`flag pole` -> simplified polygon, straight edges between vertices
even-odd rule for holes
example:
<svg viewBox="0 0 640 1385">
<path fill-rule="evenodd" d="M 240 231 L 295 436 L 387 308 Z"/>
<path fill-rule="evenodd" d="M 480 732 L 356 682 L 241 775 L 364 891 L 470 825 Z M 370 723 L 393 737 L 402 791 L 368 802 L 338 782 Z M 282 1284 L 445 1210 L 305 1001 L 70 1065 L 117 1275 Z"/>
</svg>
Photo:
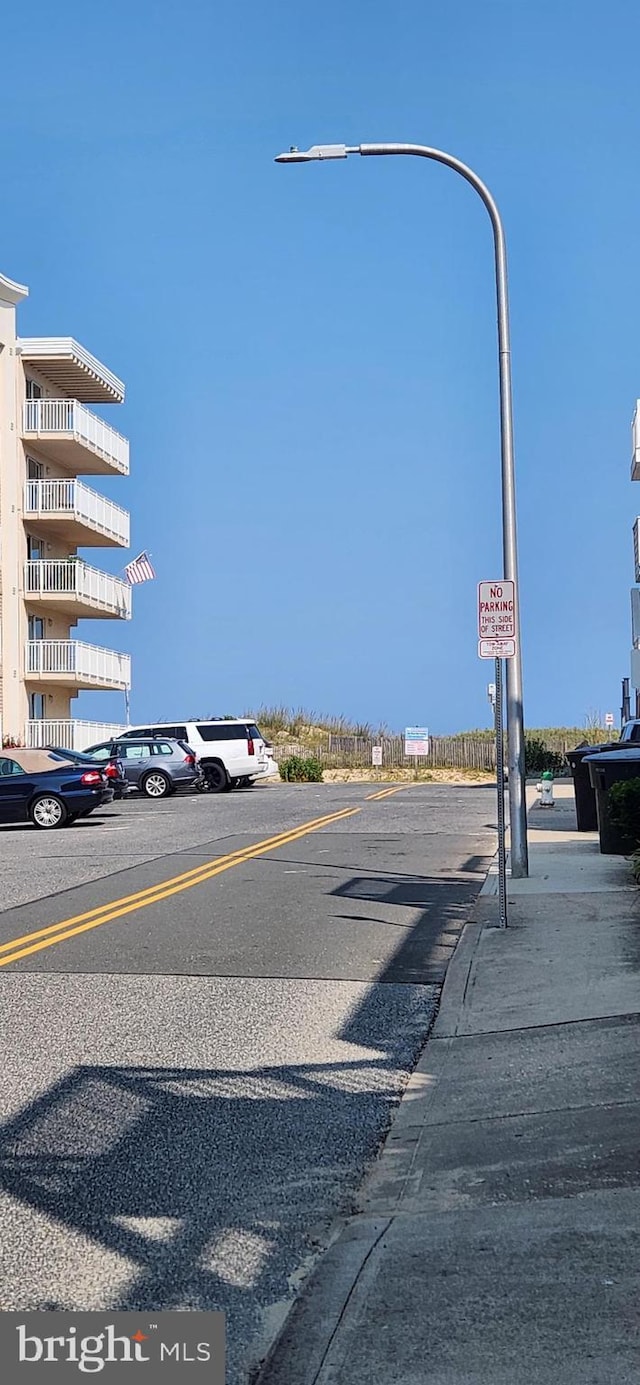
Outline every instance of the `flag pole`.
<svg viewBox="0 0 640 1385">
<path fill-rule="evenodd" d="M 124 567 L 123 575 L 130 587 L 156 578 L 156 574 L 151 563 L 151 555 L 144 549 L 137 557 Z M 130 689 L 125 689 L 124 692 L 126 724 L 128 729 L 130 725 Z"/>
</svg>

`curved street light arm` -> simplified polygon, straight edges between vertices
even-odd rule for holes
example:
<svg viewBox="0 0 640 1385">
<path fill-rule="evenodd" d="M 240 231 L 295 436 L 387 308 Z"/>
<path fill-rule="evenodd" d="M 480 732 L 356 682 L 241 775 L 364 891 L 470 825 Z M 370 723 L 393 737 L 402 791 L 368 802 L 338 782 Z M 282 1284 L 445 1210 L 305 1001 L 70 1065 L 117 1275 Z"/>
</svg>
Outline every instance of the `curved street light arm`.
<svg viewBox="0 0 640 1385">
<path fill-rule="evenodd" d="M 457 158 L 443 151 L 421 144 L 390 143 L 368 144 L 355 146 L 337 145 L 317 145 L 304 152 L 294 149 L 277 157 L 277 162 L 303 162 L 345 158 L 352 153 L 368 156 L 411 155 L 427 158 L 449 167 L 462 176 L 476 191 L 487 209 L 493 227 L 496 280 L 499 369 L 503 544 L 503 577 L 515 583 L 516 601 L 516 654 L 506 661 L 508 754 L 511 846 L 511 874 L 516 878 L 528 876 L 528 858 L 523 693 L 520 629 L 516 506 L 508 284 L 506 245 L 504 230 L 497 204 L 488 188 L 474 171 Z"/>
</svg>

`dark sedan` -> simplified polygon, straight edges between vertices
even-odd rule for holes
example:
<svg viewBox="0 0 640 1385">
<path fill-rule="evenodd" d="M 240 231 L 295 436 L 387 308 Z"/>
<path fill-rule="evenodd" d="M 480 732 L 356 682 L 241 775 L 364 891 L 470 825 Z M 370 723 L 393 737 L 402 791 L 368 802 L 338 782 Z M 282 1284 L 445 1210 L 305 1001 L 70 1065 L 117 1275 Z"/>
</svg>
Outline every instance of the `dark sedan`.
<svg viewBox="0 0 640 1385">
<path fill-rule="evenodd" d="M 68 750 L 62 747 L 53 746 L 45 748 L 57 761 L 65 761 L 88 766 L 97 765 L 104 774 L 114 791 L 115 798 L 120 799 L 128 795 L 130 786 L 124 772 L 122 761 L 114 755 L 110 760 L 98 762 L 95 756 L 87 751 L 80 752 Z"/>
<path fill-rule="evenodd" d="M 114 793 L 100 769 L 69 763 L 62 763 L 45 750 L 29 750 L 13 749 L 8 753 L 0 753 L 0 822 L 31 821 L 36 828 L 47 830 L 68 825 L 81 816 L 87 816 L 96 808 L 112 801 Z"/>
</svg>

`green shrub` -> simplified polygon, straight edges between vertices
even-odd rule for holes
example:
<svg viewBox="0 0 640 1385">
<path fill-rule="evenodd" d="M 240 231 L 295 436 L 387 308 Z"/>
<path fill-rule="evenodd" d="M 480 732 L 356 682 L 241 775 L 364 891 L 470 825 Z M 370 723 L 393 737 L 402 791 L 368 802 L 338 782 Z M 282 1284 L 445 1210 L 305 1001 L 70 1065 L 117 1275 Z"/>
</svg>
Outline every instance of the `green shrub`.
<svg viewBox="0 0 640 1385">
<path fill-rule="evenodd" d="M 322 782 L 323 776 L 323 768 L 321 762 L 313 757 L 304 758 L 294 755 L 280 762 L 279 769 L 281 779 L 290 782 Z"/>
<path fill-rule="evenodd" d="M 535 775 L 545 771 L 560 772 L 564 766 L 564 757 L 557 752 L 548 749 L 544 742 L 536 736 L 526 736 L 525 741 L 525 766 L 527 775 Z"/>
<path fill-rule="evenodd" d="M 612 825 L 618 830 L 621 836 L 629 845 L 629 851 L 640 844 L 640 777 L 616 783 L 608 790 L 608 802 L 609 814 Z"/>
</svg>

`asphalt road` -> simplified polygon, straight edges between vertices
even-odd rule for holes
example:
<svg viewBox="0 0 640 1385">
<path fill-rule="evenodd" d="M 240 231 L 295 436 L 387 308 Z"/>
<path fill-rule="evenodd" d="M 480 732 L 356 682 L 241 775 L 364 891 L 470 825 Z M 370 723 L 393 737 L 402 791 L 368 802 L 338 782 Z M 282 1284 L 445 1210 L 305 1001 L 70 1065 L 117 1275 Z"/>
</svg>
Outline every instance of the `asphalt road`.
<svg viewBox="0 0 640 1385">
<path fill-rule="evenodd" d="M 228 1315 L 229 1385 L 244 1381 L 336 1217 L 348 1211 L 367 1164 L 373 1158 L 430 1027 L 448 959 L 484 877 L 495 842 L 495 794 L 485 787 L 413 786 L 378 800 L 371 785 L 266 787 L 223 797 L 191 797 L 159 804 L 130 801 L 61 833 L 37 834 L 30 828 L 1 828 L 3 911 L 0 915 L 0 1048 L 3 1055 L 0 1113 L 0 1307 L 224 1308 Z"/>
</svg>

